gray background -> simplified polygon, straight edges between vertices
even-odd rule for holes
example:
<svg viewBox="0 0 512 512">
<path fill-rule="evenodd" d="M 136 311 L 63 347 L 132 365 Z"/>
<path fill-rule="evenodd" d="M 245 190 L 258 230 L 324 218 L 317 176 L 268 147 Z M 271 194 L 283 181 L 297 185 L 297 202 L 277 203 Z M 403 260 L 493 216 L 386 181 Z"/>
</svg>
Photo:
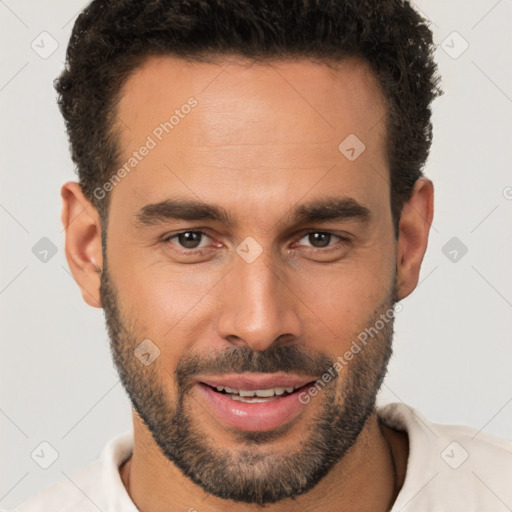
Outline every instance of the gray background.
<svg viewBox="0 0 512 512">
<path fill-rule="evenodd" d="M 85 2 L 0 0 L 0 54 L 1 149 L 0 226 L 2 235 L 0 277 L 1 336 L 0 399 L 1 456 L 0 461 L 0 508 L 11 508 L 44 487 L 69 476 L 99 455 L 107 440 L 132 426 L 129 404 L 111 362 L 102 311 L 85 305 L 69 272 L 63 250 L 64 236 L 60 222 L 60 185 L 75 178 L 62 119 L 56 107 L 52 81 L 60 73 L 72 24 Z M 429 419 L 436 422 L 469 424 L 488 433 L 512 439 L 512 264 L 512 175 L 510 171 L 512 119 L 512 69 L 508 55 L 512 44 L 512 0 L 464 1 L 429 0 L 416 3 L 432 23 L 445 93 L 434 105 L 435 141 L 425 174 L 434 181 L 436 192 L 436 214 L 418 289 L 403 302 L 403 311 L 397 315 L 395 352 L 378 402 L 403 401 L 417 408 Z M 30 455 L 45 440 L 58 451 L 58 459 L 46 470 L 38 466 Z M 49 244 L 41 238 L 49 238 L 57 253 L 41 253 Z M 54 43 L 59 47 L 49 56 Z"/>
</svg>

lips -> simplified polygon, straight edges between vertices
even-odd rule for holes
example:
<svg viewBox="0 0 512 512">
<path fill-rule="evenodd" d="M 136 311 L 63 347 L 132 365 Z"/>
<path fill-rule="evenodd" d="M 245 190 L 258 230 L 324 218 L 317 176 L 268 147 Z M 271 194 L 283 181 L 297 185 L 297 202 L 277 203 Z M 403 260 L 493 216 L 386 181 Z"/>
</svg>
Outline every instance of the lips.
<svg viewBox="0 0 512 512">
<path fill-rule="evenodd" d="M 248 391 L 264 390 L 274 388 L 299 388 L 318 379 L 313 376 L 297 376 L 282 374 L 247 374 L 230 374 L 219 376 L 208 376 L 198 379 L 199 382 L 214 388 L 220 387 Z"/>
<path fill-rule="evenodd" d="M 315 381 L 315 377 L 280 374 L 234 374 L 218 376 L 209 376 L 201 377 L 196 383 L 197 397 L 209 409 L 222 425 L 240 430 L 262 431 L 275 429 L 293 420 L 307 408 L 299 399 L 300 390 Z"/>
</svg>

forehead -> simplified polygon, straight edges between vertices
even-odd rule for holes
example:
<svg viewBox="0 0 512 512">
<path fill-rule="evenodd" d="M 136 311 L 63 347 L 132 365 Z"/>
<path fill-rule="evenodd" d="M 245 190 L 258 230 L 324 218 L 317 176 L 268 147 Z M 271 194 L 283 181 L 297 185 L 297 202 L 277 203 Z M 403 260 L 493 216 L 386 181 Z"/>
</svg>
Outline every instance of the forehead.
<svg viewBox="0 0 512 512">
<path fill-rule="evenodd" d="M 190 61 L 170 56 L 149 57 L 131 75 L 122 87 L 119 114 L 126 123 L 133 121 L 141 128 L 150 129 L 152 122 L 160 121 L 193 95 L 202 105 L 202 120 L 207 122 L 206 115 L 215 113 L 217 125 L 196 122 L 197 143 L 205 142 L 242 144 L 286 141 L 300 143 L 304 135 L 301 124 L 310 123 L 316 128 L 315 133 L 307 133 L 307 142 L 329 141 L 331 132 L 351 128 L 369 129 L 385 114 L 383 97 L 374 73 L 365 62 L 355 58 L 348 58 L 331 65 L 305 60 L 286 60 L 258 63 L 233 57 L 213 63 Z M 240 126 L 248 123 L 254 128 L 269 127 L 284 128 L 276 133 L 267 130 L 240 130 Z M 274 116 L 268 117 L 269 109 L 274 110 Z"/>
<path fill-rule="evenodd" d="M 131 193 L 132 202 L 163 200 L 168 191 L 165 186 L 181 188 L 180 193 L 196 192 L 204 200 L 209 192 L 219 191 L 226 184 L 239 195 L 250 188 L 253 196 L 266 195 L 269 190 L 288 192 L 295 188 L 298 193 L 312 187 L 329 169 L 336 168 L 323 182 L 323 186 L 330 188 L 343 181 L 349 189 L 359 186 L 368 178 L 375 182 L 375 171 L 369 167 L 379 167 L 378 172 L 383 173 L 386 167 L 385 122 L 386 107 L 381 90 L 373 73 L 366 63 L 352 57 L 337 63 L 335 68 L 307 60 L 293 60 L 256 63 L 238 58 L 227 58 L 215 63 L 195 62 L 169 56 L 150 57 L 131 75 L 122 88 L 118 109 L 118 127 L 120 135 L 121 165 L 126 164 L 140 147 L 151 145 L 151 149 L 130 168 L 127 176 L 112 192 L 112 201 L 124 191 Z M 364 153 L 355 161 L 350 161 L 339 150 L 340 143 L 354 135 L 365 145 Z"/>
</svg>

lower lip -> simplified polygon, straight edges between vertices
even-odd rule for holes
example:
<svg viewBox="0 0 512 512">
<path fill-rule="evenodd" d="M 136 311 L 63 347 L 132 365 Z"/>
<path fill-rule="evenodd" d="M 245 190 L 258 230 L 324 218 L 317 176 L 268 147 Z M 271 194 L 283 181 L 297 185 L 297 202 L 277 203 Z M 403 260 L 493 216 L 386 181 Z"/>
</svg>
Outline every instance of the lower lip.
<svg viewBox="0 0 512 512">
<path fill-rule="evenodd" d="M 304 406 L 299 400 L 299 396 L 308 385 L 298 389 L 292 394 L 280 396 L 271 401 L 256 403 L 249 403 L 232 400 L 228 395 L 215 391 L 209 385 L 198 383 L 197 387 L 201 395 L 215 415 L 225 424 L 240 430 L 253 431 L 265 431 L 275 429 L 293 419 L 300 413 Z"/>
</svg>

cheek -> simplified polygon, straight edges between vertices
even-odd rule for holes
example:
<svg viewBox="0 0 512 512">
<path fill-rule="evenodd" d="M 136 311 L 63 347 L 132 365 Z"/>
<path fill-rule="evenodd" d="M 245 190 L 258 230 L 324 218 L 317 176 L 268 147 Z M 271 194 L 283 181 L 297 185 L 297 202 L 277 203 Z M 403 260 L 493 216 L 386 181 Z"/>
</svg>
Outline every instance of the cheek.
<svg viewBox="0 0 512 512">
<path fill-rule="evenodd" d="M 134 334 L 139 337 L 152 339 L 163 353 L 168 353 L 169 357 L 186 352 L 190 345 L 198 339 L 202 324 L 212 317 L 211 308 L 215 301 L 211 297 L 215 292 L 215 286 L 222 277 L 221 269 L 215 269 L 197 266 L 181 267 L 172 266 L 160 261 L 146 265 L 142 258 L 124 258 L 122 267 L 118 265 L 113 277 L 122 306 L 124 319 L 128 321 Z"/>
<path fill-rule="evenodd" d="M 316 349 L 339 354 L 343 352 L 351 343 L 371 322 L 377 310 L 385 308 L 393 289 L 394 279 L 394 263 L 393 252 L 375 252 L 376 257 L 370 256 L 336 265 L 312 267 L 311 271 L 301 273 L 301 278 L 295 282 L 295 292 L 304 304 L 303 313 L 311 319 L 310 328 L 313 332 L 306 333 L 306 338 L 317 344 Z M 318 328 L 323 332 L 324 336 L 319 335 Z"/>
</svg>

